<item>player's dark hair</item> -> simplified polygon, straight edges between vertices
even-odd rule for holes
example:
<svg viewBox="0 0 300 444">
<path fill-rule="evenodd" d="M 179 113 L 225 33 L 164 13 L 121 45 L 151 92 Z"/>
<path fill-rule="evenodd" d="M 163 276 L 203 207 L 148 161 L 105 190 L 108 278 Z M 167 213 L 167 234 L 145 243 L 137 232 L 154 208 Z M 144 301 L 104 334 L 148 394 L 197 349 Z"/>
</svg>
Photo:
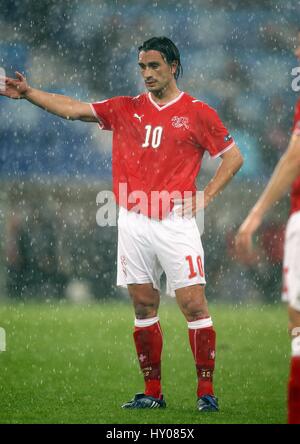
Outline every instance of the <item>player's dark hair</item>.
<svg viewBox="0 0 300 444">
<path fill-rule="evenodd" d="M 177 80 L 179 76 L 183 74 L 183 70 L 180 59 L 180 53 L 176 45 L 168 38 L 163 36 L 161 37 L 154 37 L 144 42 L 138 49 L 139 53 L 143 51 L 155 50 L 160 52 L 167 63 L 171 65 L 174 61 L 177 62 L 177 66 L 176 71 L 174 75 L 175 79 Z"/>
</svg>

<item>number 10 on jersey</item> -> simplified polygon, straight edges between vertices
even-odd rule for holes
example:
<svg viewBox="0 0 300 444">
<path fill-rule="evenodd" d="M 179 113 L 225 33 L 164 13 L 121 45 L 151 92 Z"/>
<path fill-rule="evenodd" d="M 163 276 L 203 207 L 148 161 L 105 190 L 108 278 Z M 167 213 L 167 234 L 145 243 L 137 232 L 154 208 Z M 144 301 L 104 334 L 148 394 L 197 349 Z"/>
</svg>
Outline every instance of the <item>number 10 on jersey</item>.
<svg viewBox="0 0 300 444">
<path fill-rule="evenodd" d="M 162 133 L 163 129 L 161 126 L 159 126 L 152 128 L 152 125 L 146 125 L 145 128 L 146 132 L 145 136 L 145 140 L 142 146 L 144 148 L 146 148 L 150 146 L 155 149 L 158 148 L 161 142 Z"/>
</svg>

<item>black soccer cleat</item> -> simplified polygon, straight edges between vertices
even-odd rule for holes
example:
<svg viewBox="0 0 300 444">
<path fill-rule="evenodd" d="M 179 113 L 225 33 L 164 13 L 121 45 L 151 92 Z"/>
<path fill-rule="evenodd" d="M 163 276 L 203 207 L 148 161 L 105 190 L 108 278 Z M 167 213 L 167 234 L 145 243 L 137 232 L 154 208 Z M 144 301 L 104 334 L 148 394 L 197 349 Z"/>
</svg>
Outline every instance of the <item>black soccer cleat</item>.
<svg viewBox="0 0 300 444">
<path fill-rule="evenodd" d="M 199 397 L 197 401 L 197 409 L 202 412 L 215 412 L 219 411 L 218 400 L 219 399 L 212 395 L 204 395 L 206 396 Z"/>
<path fill-rule="evenodd" d="M 155 398 L 151 396 L 146 395 L 143 393 L 137 393 L 132 400 L 127 402 L 122 405 L 122 408 L 127 409 L 142 409 L 147 408 L 151 409 L 156 408 L 164 408 L 166 407 L 166 403 L 164 399 L 162 394 L 160 398 Z"/>
</svg>

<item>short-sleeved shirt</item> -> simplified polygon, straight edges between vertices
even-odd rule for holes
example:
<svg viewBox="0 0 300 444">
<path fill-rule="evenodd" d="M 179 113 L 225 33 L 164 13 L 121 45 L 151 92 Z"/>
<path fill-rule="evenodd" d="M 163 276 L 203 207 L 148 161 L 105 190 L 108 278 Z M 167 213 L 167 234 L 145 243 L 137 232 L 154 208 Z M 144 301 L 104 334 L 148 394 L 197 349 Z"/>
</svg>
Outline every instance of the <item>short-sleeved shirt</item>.
<svg viewBox="0 0 300 444">
<path fill-rule="evenodd" d="M 149 203 L 146 209 L 141 209 L 142 213 L 150 217 L 156 217 L 151 204 L 151 192 L 187 192 L 196 193 L 196 178 L 199 173 L 203 156 L 206 150 L 215 159 L 235 145 L 233 139 L 219 117 L 216 111 L 205 103 L 181 91 L 178 97 L 166 104 L 161 106 L 154 101 L 150 93 L 146 93 L 133 97 L 121 96 L 90 104 L 102 130 L 113 130 L 112 166 L 113 178 L 113 190 L 118 204 L 130 210 L 135 206 L 133 195 L 138 196 L 141 191 L 148 196 Z M 131 194 L 131 198 L 126 199 L 120 192 L 120 183 L 127 189 L 127 197 Z M 162 218 L 166 216 L 160 208 L 158 217 Z"/>
<path fill-rule="evenodd" d="M 300 176 L 298 176 L 295 180 L 292 185 L 291 192 L 291 214 L 297 211 L 300 211 Z M 300 98 L 296 104 L 294 116 L 293 129 L 293 134 L 300 136 Z"/>
</svg>

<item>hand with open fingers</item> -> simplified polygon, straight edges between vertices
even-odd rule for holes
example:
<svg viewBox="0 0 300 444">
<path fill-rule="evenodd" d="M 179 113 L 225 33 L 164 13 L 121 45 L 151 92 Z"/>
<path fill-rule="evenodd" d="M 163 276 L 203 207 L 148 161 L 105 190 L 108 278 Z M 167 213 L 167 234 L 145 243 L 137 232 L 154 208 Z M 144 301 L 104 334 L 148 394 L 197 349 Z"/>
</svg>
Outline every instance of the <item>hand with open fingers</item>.
<svg viewBox="0 0 300 444">
<path fill-rule="evenodd" d="M 29 87 L 27 83 L 26 79 L 21 73 L 17 72 L 16 73 L 16 79 L 11 78 L 7 77 L 4 78 L 2 83 L 6 86 L 2 89 L 0 89 L 0 95 L 13 99 L 19 99 L 23 98 Z"/>
<path fill-rule="evenodd" d="M 252 256 L 253 252 L 253 235 L 260 225 L 262 220 L 260 215 L 254 212 L 250 212 L 250 213 L 243 223 L 239 229 L 235 239 L 235 246 L 238 257 L 242 258 L 246 258 Z"/>
<path fill-rule="evenodd" d="M 174 205 L 180 205 L 180 207 L 176 208 L 175 212 L 179 215 L 186 218 L 190 218 L 195 217 L 196 213 L 201 210 L 205 209 L 203 192 L 195 192 L 197 193 L 192 196 L 190 196 L 179 200 L 177 199 L 174 200 Z"/>
</svg>

